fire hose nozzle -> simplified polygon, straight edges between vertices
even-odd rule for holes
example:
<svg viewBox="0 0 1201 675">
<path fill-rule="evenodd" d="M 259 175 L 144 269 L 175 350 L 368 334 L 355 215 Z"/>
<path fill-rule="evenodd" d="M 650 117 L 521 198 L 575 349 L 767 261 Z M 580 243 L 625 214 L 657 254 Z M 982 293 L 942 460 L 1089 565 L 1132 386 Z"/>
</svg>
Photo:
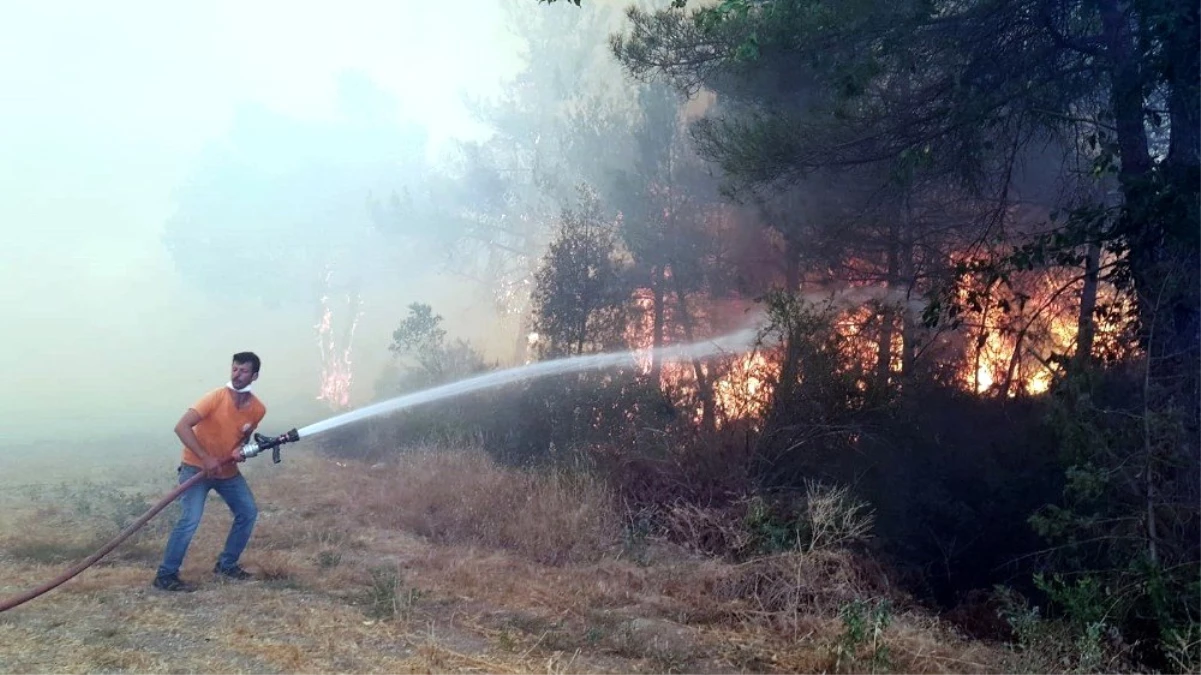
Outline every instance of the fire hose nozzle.
<svg viewBox="0 0 1201 675">
<path fill-rule="evenodd" d="M 268 449 L 273 449 L 273 463 L 281 463 L 279 447 L 284 444 L 298 441 L 300 437 L 296 428 L 276 437 L 269 437 L 259 433 L 254 434 L 254 443 L 249 443 L 243 446 L 241 451 L 244 458 L 251 458 Z"/>
</svg>

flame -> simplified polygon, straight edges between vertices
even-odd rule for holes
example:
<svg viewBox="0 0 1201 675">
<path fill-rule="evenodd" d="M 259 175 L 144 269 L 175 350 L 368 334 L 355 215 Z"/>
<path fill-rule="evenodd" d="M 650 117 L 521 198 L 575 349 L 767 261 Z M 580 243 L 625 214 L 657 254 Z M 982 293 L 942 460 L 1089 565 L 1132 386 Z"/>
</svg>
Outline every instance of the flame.
<svg viewBox="0 0 1201 675">
<path fill-rule="evenodd" d="M 879 359 L 879 342 L 882 338 L 880 331 L 884 328 L 881 310 L 873 301 L 881 298 L 860 293 L 852 293 L 852 298 L 867 298 L 859 301 L 865 303 L 843 310 L 835 317 L 834 329 L 847 343 L 847 359 L 860 369 L 873 371 Z M 899 375 L 902 370 L 902 360 L 904 347 L 903 322 L 900 316 L 894 316 L 890 328 L 891 334 L 889 346 L 889 372 L 893 375 Z M 866 389 L 866 382 L 862 382 L 861 389 Z M 867 289 L 852 289 L 862 291 Z"/>
<path fill-rule="evenodd" d="M 699 365 L 703 377 L 711 383 L 716 418 L 715 422 L 719 427 L 732 421 L 759 418 L 769 404 L 778 365 L 773 358 L 762 352 L 754 352 L 716 359 L 707 359 Z M 651 375 L 654 334 L 654 297 L 651 289 L 641 288 L 634 291 L 632 305 L 639 310 L 626 328 L 625 339 L 634 354 L 637 372 L 645 376 Z M 676 406 L 692 410 L 693 422 L 700 424 L 703 415 L 695 364 L 689 362 L 660 362 L 660 386 Z M 674 323 L 674 304 L 666 301 L 663 310 L 663 346 L 677 343 L 685 339 Z M 663 276 L 670 279 L 670 269 L 666 269 Z"/>
<path fill-rule="evenodd" d="M 733 359 L 732 365 L 714 382 L 714 393 L 718 416 L 718 424 L 737 419 L 753 419 L 761 417 L 769 405 L 775 379 L 778 375 L 778 363 L 763 352 L 756 351 Z"/>
<path fill-rule="evenodd" d="M 832 292 L 839 302 L 831 303 L 842 365 L 839 372 L 855 377 L 864 392 L 878 376 L 881 339 L 889 335 L 889 380 L 902 374 L 907 351 L 915 359 L 928 352 L 923 368 L 951 366 L 946 381 L 978 395 L 1026 396 L 1047 393 L 1062 374 L 1062 358 L 1075 354 L 1083 279 L 1079 268 L 1065 267 L 1027 271 L 1010 276 L 1006 283 L 989 285 L 986 277 L 967 274 L 958 281 L 959 302 L 965 307 L 959 328 L 930 336 L 920 324 L 921 303 L 883 286 L 854 282 L 837 284 Z M 736 420 L 761 421 L 770 403 L 779 374 L 779 352 L 758 351 L 694 364 L 690 362 L 660 362 L 660 387 L 678 408 L 690 411 L 693 421 L 699 423 L 703 415 L 696 369 L 711 384 L 718 427 Z M 1103 360 L 1120 359 L 1131 354 L 1127 336 L 1134 298 L 1102 279 L 1097 285 L 1097 303 L 1111 311 L 1094 313 L 1093 357 Z M 634 310 L 624 337 L 636 356 L 636 369 L 644 376 L 651 375 L 656 296 L 651 288 L 638 288 L 630 299 Z M 673 294 L 667 293 L 661 308 L 663 345 L 684 342 Z M 716 327 L 710 315 L 719 303 L 712 298 L 696 297 L 688 308 L 698 331 Z M 815 292 L 802 294 L 820 305 L 826 294 Z M 1114 262 L 1112 256 L 1102 258 L 1102 269 Z M 907 337 L 917 337 L 916 345 L 905 345 Z M 954 261 L 966 261 L 968 256 L 953 256 Z M 895 308 L 883 312 L 883 302 Z M 665 269 L 662 278 L 670 278 L 670 269 Z"/>
<path fill-rule="evenodd" d="M 325 282 L 327 292 L 321 296 L 322 318 L 315 327 L 318 334 L 318 345 L 321 358 L 321 373 L 317 400 L 325 401 L 333 410 L 344 410 L 350 407 L 350 392 L 353 379 L 352 354 L 354 335 L 362 313 L 360 299 L 357 293 L 347 293 L 346 302 L 351 311 L 351 319 L 345 334 L 345 344 L 340 346 L 333 327 L 333 311 L 329 304 L 330 296 L 328 291 L 333 270 L 326 269 Z"/>
<path fill-rule="evenodd" d="M 651 370 L 654 329 L 653 322 L 654 299 L 651 289 L 639 288 L 634 291 L 632 303 L 639 310 L 636 314 L 638 319 L 630 322 L 625 331 L 626 342 L 634 353 L 637 368 L 641 375 L 649 375 Z"/>
<path fill-rule="evenodd" d="M 968 314 L 963 326 L 967 345 L 964 351 L 965 366 L 959 379 L 965 388 L 977 394 L 998 393 L 1000 388 L 1006 388 L 1005 395 L 1012 398 L 1022 394 L 1037 395 L 1048 391 L 1061 370 L 1055 357 L 1072 356 L 1077 348 L 1081 291 L 1084 283 L 1079 269 L 1054 268 L 1013 275 L 1008 285 L 988 288 L 985 282 L 968 274 L 960 279 L 959 300 L 965 303 L 975 293 L 979 306 Z M 1093 316 L 1094 332 L 1092 355 L 1097 358 L 1110 359 L 1129 355 L 1131 350 L 1121 337 L 1128 329 L 1133 307 L 1133 296 L 1102 280 L 1097 286 L 1097 303 L 1117 308 L 1115 313 Z M 1115 261 L 1111 254 L 1101 260 L 1107 266 Z"/>
<path fill-rule="evenodd" d="M 957 351 L 938 358 L 958 359 L 954 382 L 971 393 L 1011 397 L 1044 394 L 1061 374 L 1058 357 L 1070 356 L 1076 349 L 1082 281 L 1079 270 L 1055 269 L 1029 273 L 1003 289 L 992 289 L 992 299 L 977 312 L 971 312 L 950 343 Z M 890 338 L 888 372 L 894 377 L 903 374 L 906 324 L 905 311 L 914 311 L 894 298 L 852 284 L 847 287 L 853 302 L 837 311 L 833 327 L 840 338 L 841 372 L 855 376 L 860 390 L 865 392 L 876 377 L 880 356 L 879 343 L 886 329 Z M 717 426 L 736 420 L 760 420 L 770 404 L 779 370 L 779 354 L 759 351 L 739 356 L 710 360 L 700 365 L 702 375 L 712 382 Z M 1125 353 L 1121 336 L 1126 329 L 1126 320 L 1114 317 L 1129 316 L 1134 300 L 1111 285 L 1098 284 L 1098 303 L 1117 307 L 1113 315 L 1095 316 L 1093 354 L 1118 359 Z M 660 386 L 699 423 L 703 415 L 694 363 L 660 363 Z M 640 373 L 650 375 L 654 301 L 650 289 L 638 289 L 632 303 L 639 309 L 625 334 L 635 352 Z M 683 339 L 672 329 L 672 302 L 664 307 L 664 344 Z M 878 302 L 893 302 L 898 311 L 883 313 Z M 970 280 L 960 291 L 962 301 L 972 289 Z M 891 316 L 892 326 L 883 324 Z"/>
</svg>

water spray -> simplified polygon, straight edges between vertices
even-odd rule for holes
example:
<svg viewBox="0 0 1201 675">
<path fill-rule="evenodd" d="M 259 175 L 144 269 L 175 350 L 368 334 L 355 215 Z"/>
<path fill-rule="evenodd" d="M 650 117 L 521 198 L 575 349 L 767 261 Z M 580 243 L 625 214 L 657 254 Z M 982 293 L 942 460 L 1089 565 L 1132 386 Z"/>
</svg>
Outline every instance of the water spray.
<svg viewBox="0 0 1201 675">
<path fill-rule="evenodd" d="M 281 463 L 280 447 L 316 434 L 368 418 L 478 391 L 550 376 L 618 367 L 636 367 L 639 351 L 628 351 L 570 357 L 533 363 L 477 376 L 401 396 L 343 414 L 276 436 L 254 434 L 251 442 L 243 445 L 239 453 L 221 462 L 221 466 L 250 458 L 271 449 L 273 463 Z M 22 594 L 0 601 L 0 612 L 16 607 L 55 588 L 94 564 L 135 532 L 189 488 L 204 478 L 207 473 L 201 472 L 177 486 L 146 513 L 98 551 L 45 584 Z M 749 328 L 714 339 L 691 344 L 667 346 L 653 351 L 665 360 L 678 359 L 699 359 L 717 355 L 743 352 L 753 348 L 759 335 L 758 328 Z"/>
<path fill-rule="evenodd" d="M 306 437 L 369 418 L 473 392 L 551 376 L 621 367 L 638 367 L 638 359 L 648 351 L 655 352 L 663 361 L 701 359 L 719 355 L 745 352 L 753 348 L 759 336 L 759 328 L 751 327 L 709 340 L 689 344 L 673 345 L 653 350 L 635 350 L 566 357 L 558 359 L 536 362 L 525 365 L 487 373 L 404 395 L 340 414 L 301 428 L 298 433 L 302 437 Z"/>
</svg>

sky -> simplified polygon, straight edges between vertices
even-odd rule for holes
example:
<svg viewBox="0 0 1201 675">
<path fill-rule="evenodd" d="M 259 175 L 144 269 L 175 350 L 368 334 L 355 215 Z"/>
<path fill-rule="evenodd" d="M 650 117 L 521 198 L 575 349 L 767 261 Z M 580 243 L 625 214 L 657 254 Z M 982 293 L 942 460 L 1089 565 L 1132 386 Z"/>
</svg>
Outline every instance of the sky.
<svg viewBox="0 0 1201 675">
<path fill-rule="evenodd" d="M 431 300 L 452 325 L 475 310 L 435 268 L 391 263 L 364 210 L 366 189 L 388 189 L 389 171 L 415 159 L 406 139 L 424 135 L 430 156 L 451 139 L 483 134 L 460 105 L 463 93 L 488 97 L 519 65 L 516 47 L 492 3 L 382 2 L 7 3 L 0 11 L 0 307 L 0 367 L 9 385 L 0 389 L 0 449 L 65 435 L 86 439 L 148 430 L 173 443 L 170 431 L 181 413 L 205 392 L 226 382 L 230 355 L 247 348 L 260 354 L 265 366 L 256 390 L 270 408 L 264 428 L 283 430 L 313 421 L 321 361 L 315 326 L 321 291 L 314 272 L 325 252 L 338 277 L 362 289 L 365 311 L 354 342 L 356 386 L 352 403 L 365 403 L 406 303 Z M 207 231 L 246 231 L 246 245 L 229 252 L 203 244 Z M 277 262 L 294 245 L 311 254 L 300 267 Z M 287 298 L 268 301 L 278 287 Z M 173 254 L 169 242 L 185 242 Z"/>
</svg>

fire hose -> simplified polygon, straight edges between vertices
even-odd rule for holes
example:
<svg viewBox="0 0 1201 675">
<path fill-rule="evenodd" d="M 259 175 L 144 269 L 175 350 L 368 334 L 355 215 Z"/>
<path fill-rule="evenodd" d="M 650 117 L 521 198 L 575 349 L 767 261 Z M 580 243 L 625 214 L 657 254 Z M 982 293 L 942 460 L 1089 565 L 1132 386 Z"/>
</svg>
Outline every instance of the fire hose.
<svg viewBox="0 0 1201 675">
<path fill-rule="evenodd" d="M 148 522 L 188 489 L 206 477 L 207 472 L 201 472 L 179 485 L 165 496 L 161 500 L 113 539 L 90 556 L 44 584 L 19 595 L 0 601 L 0 613 L 9 610 L 54 589 L 80 573 L 100 560 Z M 271 448 L 273 463 L 281 463 L 280 446 L 287 443 L 299 441 L 300 436 L 295 428 L 283 434 L 276 437 L 254 434 L 254 442 L 245 444 L 241 449 L 241 457 L 249 459 Z M 236 462 L 235 458 L 231 457 L 221 461 L 219 467 Z"/>
</svg>

